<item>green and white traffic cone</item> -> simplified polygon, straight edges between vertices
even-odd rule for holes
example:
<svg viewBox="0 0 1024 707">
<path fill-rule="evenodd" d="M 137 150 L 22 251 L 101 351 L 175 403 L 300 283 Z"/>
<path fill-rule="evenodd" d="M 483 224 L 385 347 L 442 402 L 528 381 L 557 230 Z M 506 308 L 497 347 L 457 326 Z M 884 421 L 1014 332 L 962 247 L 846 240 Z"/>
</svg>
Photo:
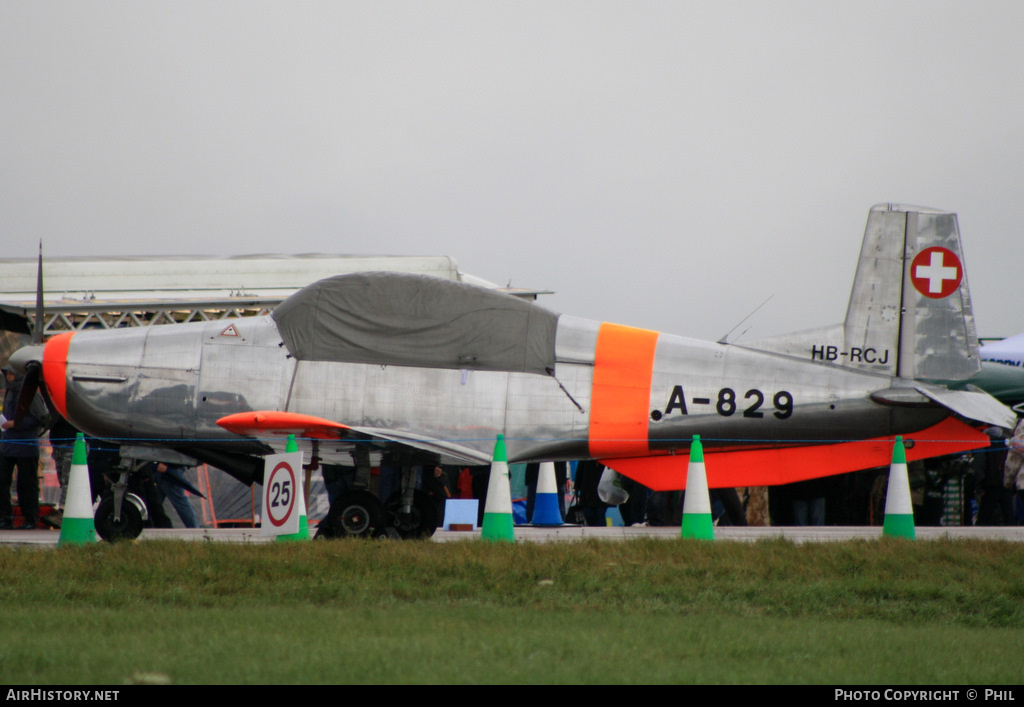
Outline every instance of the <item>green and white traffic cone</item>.
<svg viewBox="0 0 1024 707">
<path fill-rule="evenodd" d="M 712 514 L 702 447 L 699 435 L 694 435 L 691 446 L 682 519 L 681 538 L 713 540 L 714 536 Z"/>
<path fill-rule="evenodd" d="M 82 433 L 78 433 L 74 443 L 72 463 L 70 469 L 66 500 L 58 545 L 95 543 L 98 539 L 95 528 L 92 499 L 87 460 L 86 444 Z"/>
<path fill-rule="evenodd" d="M 498 434 L 489 479 L 481 532 L 481 539 L 492 541 L 514 542 L 513 518 L 507 455 L 503 435 Z"/>
<path fill-rule="evenodd" d="M 305 501 L 304 484 L 298 481 L 296 490 L 298 505 L 297 509 L 299 513 L 299 527 L 297 532 L 293 534 L 286 534 L 277 536 L 277 542 L 304 541 L 310 540 L 306 505 Z M 291 453 L 299 451 L 294 434 L 289 434 L 286 445 L 286 453 Z"/>
<path fill-rule="evenodd" d="M 905 449 L 901 436 L 896 436 L 894 444 L 893 455 L 889 475 L 883 526 L 883 536 L 905 538 L 911 540 L 915 539 L 915 529 Z"/>
</svg>

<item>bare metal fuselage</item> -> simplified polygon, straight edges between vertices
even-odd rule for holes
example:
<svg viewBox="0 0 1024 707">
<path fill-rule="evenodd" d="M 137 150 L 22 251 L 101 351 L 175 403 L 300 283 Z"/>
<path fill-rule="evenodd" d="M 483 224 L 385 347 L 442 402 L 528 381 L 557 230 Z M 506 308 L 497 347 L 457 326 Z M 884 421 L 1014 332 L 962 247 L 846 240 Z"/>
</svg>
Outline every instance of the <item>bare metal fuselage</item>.
<svg viewBox="0 0 1024 707">
<path fill-rule="evenodd" d="M 630 456 L 688 447 L 692 434 L 700 434 L 710 447 L 770 446 L 782 444 L 819 444 L 919 431 L 949 415 L 940 407 L 896 407 L 873 402 L 870 393 L 892 387 L 891 377 L 793 357 L 669 335 L 655 335 L 652 370 L 633 370 L 628 359 L 623 368 L 638 379 L 595 384 L 595 373 L 603 367 L 598 339 L 602 323 L 562 315 L 558 321 L 553 375 L 499 371 L 446 369 L 329 361 L 299 361 L 290 355 L 271 317 L 74 334 L 67 351 L 65 406 L 69 420 L 89 434 L 125 442 L 176 446 L 239 441 L 243 438 L 220 427 L 217 420 L 234 413 L 267 410 L 295 412 L 331 420 L 373 436 L 441 454 L 446 459 L 479 463 L 488 462 L 496 434 L 505 434 L 510 461 Z M 348 464 L 349 443 L 343 440 L 320 447 L 325 460 Z M 617 388 L 644 385 L 648 394 L 616 399 Z"/>
</svg>

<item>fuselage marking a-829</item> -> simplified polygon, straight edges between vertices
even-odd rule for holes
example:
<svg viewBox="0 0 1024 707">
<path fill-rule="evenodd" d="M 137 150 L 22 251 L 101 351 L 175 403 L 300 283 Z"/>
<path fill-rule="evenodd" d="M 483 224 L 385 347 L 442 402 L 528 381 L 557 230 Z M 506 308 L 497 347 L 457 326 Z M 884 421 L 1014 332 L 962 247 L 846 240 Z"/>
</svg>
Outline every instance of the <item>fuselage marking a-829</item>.
<svg viewBox="0 0 1024 707">
<path fill-rule="evenodd" d="M 766 394 L 756 388 L 751 388 L 744 393 L 743 398 L 745 405 L 742 410 L 735 389 L 723 386 L 718 392 L 715 401 L 707 397 L 692 397 L 689 401 L 690 406 L 699 407 L 714 405 L 716 413 L 723 417 L 729 417 L 738 412 L 745 418 L 763 418 L 765 414 L 761 409 L 766 399 Z M 689 414 L 686 396 L 682 385 L 675 385 L 663 411 L 656 409 L 651 412 L 651 420 L 658 421 L 674 412 L 684 415 Z M 794 412 L 794 399 L 792 394 L 785 389 L 772 394 L 773 415 L 780 420 L 789 418 Z"/>
</svg>

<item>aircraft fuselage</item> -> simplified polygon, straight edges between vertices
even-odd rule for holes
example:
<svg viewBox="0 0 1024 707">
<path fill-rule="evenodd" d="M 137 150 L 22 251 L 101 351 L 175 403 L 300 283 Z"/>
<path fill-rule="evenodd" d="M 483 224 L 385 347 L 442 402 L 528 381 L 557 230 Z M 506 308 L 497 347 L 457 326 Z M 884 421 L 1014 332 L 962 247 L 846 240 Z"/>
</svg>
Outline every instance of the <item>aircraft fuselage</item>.
<svg viewBox="0 0 1024 707">
<path fill-rule="evenodd" d="M 893 378 L 809 360 L 564 316 L 558 317 L 554 375 L 502 371 L 431 368 L 331 361 L 299 361 L 290 355 L 272 317 L 266 317 L 111 331 L 79 332 L 47 352 L 48 366 L 61 366 L 58 346 L 66 345 L 65 390 L 61 391 L 47 370 L 49 391 L 71 422 L 91 435 L 123 441 L 173 445 L 241 440 L 216 422 L 228 414 L 273 409 L 312 415 L 429 451 L 432 440 L 443 440 L 445 456 L 481 463 L 488 459 L 497 433 L 505 434 L 510 461 L 644 456 L 658 450 L 686 449 L 693 434 L 700 434 L 710 448 L 791 443 L 813 444 L 874 437 L 922 429 L 949 415 L 938 407 L 892 407 L 872 401 L 870 392 L 891 387 Z M 326 444 L 321 453 L 347 455 L 347 446 Z"/>
</svg>

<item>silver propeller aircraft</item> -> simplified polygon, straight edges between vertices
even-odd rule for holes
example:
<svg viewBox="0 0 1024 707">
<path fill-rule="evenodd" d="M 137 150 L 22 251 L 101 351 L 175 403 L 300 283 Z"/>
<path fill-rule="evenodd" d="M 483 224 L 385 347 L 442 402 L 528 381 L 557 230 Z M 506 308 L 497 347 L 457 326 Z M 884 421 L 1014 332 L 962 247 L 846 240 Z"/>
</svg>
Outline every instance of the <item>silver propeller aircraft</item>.
<svg viewBox="0 0 1024 707">
<path fill-rule="evenodd" d="M 320 462 L 355 467 L 353 488 L 335 501 L 323 527 L 350 534 L 376 533 L 393 524 L 403 534 L 431 534 L 438 520 L 412 482 L 414 464 L 488 464 L 497 433 L 505 436 L 509 462 L 594 458 L 656 490 L 683 489 L 692 434 L 704 440 L 709 487 L 773 485 L 889 464 L 894 434 L 906 437 L 910 461 L 987 446 L 988 440 L 975 426 L 1013 427 L 1016 418 L 1008 408 L 968 383 L 981 367 L 956 215 L 932 209 L 885 204 L 871 208 L 845 323 L 744 345 L 696 340 L 554 313 L 535 304 L 464 283 L 396 273 L 360 273 L 325 279 L 300 290 L 265 317 L 146 328 L 67 333 L 16 353 L 12 361 L 26 370 L 34 386 L 41 377 L 54 406 L 82 431 L 123 444 L 122 457 L 144 459 L 150 446 L 224 469 L 247 484 L 262 478 L 262 455 L 282 450 L 286 434 L 294 433 Z M 402 491 L 384 502 L 368 491 L 371 466 L 383 456 L 402 471 Z M 101 509 L 106 533 L 138 534 L 137 510 L 116 496 Z"/>
</svg>

